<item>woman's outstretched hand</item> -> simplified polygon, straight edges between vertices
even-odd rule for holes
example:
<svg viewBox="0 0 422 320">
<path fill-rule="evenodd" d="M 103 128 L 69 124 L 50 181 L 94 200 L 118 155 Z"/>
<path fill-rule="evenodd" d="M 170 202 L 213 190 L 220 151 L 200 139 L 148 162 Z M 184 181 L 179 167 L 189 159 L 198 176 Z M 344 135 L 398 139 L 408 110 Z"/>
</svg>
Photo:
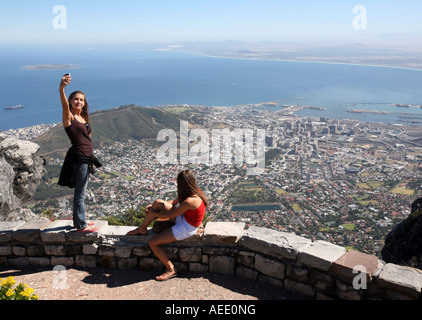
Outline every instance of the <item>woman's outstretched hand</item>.
<svg viewBox="0 0 422 320">
<path fill-rule="evenodd" d="M 62 77 L 60 84 L 60 88 L 63 88 L 70 84 L 70 83 L 72 79 L 70 75 L 66 75 Z"/>
</svg>

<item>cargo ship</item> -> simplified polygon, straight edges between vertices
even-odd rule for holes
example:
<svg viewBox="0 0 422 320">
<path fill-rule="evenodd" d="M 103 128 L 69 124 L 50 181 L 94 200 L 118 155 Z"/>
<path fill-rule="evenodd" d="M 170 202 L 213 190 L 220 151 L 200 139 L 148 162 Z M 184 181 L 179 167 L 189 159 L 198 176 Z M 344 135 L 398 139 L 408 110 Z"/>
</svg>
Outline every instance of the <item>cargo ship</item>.
<svg viewBox="0 0 422 320">
<path fill-rule="evenodd" d="M 22 105 L 15 105 L 17 106 L 6 107 L 3 109 L 8 110 L 21 109 L 25 107 Z"/>
</svg>

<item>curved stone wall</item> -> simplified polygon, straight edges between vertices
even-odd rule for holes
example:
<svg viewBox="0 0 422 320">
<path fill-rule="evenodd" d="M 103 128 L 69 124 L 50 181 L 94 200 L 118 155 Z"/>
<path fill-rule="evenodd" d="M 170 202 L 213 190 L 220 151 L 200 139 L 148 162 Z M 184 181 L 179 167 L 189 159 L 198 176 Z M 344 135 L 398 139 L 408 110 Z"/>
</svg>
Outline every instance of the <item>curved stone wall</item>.
<svg viewBox="0 0 422 320">
<path fill-rule="evenodd" d="M 377 257 L 354 251 L 346 252 L 345 248 L 323 241 L 313 241 L 293 234 L 257 227 L 246 228 L 244 223 L 216 222 L 209 222 L 203 232 L 187 240 L 167 245 L 166 250 L 178 270 L 231 274 L 271 284 L 313 299 L 350 299 L 357 300 L 380 299 L 400 299 L 413 300 L 422 299 L 422 270 L 391 264 L 383 264 Z M 59 265 L 71 267 L 94 268 L 98 267 L 126 269 L 137 268 L 144 270 L 159 270 L 164 267 L 154 256 L 148 245 L 152 230 L 148 236 L 127 236 L 126 233 L 135 227 L 124 227 L 108 226 L 107 221 L 95 221 L 99 231 L 92 234 L 76 233 L 71 227 L 72 221 L 64 220 L 51 221 L 41 219 L 26 223 L 18 222 L 0 222 L 0 268 L 29 265 L 46 267 Z"/>
</svg>

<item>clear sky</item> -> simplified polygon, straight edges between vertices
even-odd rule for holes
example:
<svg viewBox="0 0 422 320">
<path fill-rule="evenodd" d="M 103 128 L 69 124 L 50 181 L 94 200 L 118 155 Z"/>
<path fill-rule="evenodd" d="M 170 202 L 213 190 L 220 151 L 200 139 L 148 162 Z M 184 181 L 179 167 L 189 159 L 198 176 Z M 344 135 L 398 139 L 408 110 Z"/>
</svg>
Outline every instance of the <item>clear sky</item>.
<svg viewBox="0 0 422 320">
<path fill-rule="evenodd" d="M 100 0 L 0 0 L 0 44 L 19 43 L 57 43 L 150 42 L 205 41 L 235 40 L 246 41 L 297 41 L 325 39 L 348 39 L 356 41 L 382 35 L 384 40 L 388 41 L 389 37 L 400 37 L 404 35 L 422 38 L 422 1 L 418 0 L 265 0 L 122 0 L 118 1 Z M 362 24 L 363 20 L 357 21 L 362 11 L 353 14 L 353 8 L 360 5 L 366 9 L 366 29 L 355 29 L 354 22 Z M 62 11 L 53 13 L 53 8 L 61 4 L 66 10 L 66 16 Z M 62 26 L 65 20 L 66 29 L 57 29 L 58 25 Z M 60 15 L 66 19 L 59 20 Z"/>
</svg>

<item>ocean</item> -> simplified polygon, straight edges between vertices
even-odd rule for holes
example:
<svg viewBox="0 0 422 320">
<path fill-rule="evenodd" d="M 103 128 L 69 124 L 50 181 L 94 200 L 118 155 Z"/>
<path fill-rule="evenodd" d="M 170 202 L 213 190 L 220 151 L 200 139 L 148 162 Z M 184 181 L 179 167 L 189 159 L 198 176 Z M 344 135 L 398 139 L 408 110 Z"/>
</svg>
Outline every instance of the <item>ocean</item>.
<svg viewBox="0 0 422 320">
<path fill-rule="evenodd" d="M 235 59 L 212 57 L 186 52 L 147 50 L 119 47 L 102 47 L 68 48 L 61 46 L 20 46 L 8 47 L 0 46 L 0 130 L 14 129 L 41 124 L 57 123 L 61 121 L 61 108 L 58 90 L 60 79 L 64 73 L 71 73 L 73 80 L 66 90 L 67 94 L 79 89 L 86 93 L 91 112 L 131 104 L 150 106 L 173 104 L 185 104 L 215 106 L 230 106 L 282 100 L 281 104 L 297 104 L 322 107 L 328 110 L 317 110 L 305 109 L 296 113 L 301 116 L 323 117 L 341 119 L 345 118 L 365 121 L 401 123 L 397 112 L 412 113 L 417 118 L 422 117 L 422 109 L 397 107 L 390 104 L 401 104 L 422 105 L 422 71 L 399 68 L 318 63 Z M 23 70 L 24 65 L 65 64 L 78 65 L 80 69 L 64 70 Z M 392 112 L 387 114 L 349 113 L 348 109 L 378 110 Z M 25 105 L 23 109 L 7 110 L 3 107 Z"/>
</svg>

